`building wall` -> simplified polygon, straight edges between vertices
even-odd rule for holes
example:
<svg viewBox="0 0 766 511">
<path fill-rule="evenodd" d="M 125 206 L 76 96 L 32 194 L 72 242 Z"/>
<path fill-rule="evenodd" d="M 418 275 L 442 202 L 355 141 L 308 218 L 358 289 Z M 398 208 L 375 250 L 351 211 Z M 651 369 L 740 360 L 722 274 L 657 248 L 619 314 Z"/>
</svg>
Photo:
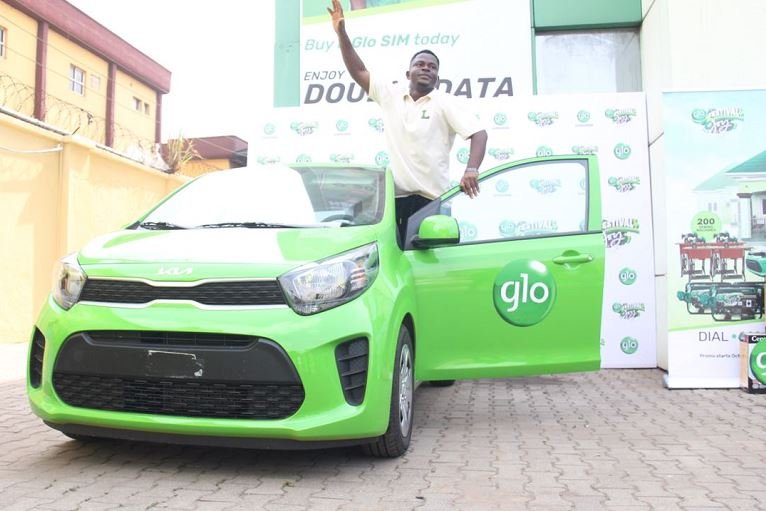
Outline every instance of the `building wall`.
<svg viewBox="0 0 766 511">
<path fill-rule="evenodd" d="M 77 128 L 77 134 L 88 137 L 99 143 L 105 143 L 106 98 L 108 71 L 108 63 L 94 54 L 51 30 L 48 34 L 48 41 L 46 79 L 47 92 L 45 121 L 66 131 L 73 131 Z M 72 90 L 70 76 L 72 64 L 85 71 L 85 87 L 84 94 L 80 95 Z M 94 83 L 94 78 L 99 84 Z"/>
<path fill-rule="evenodd" d="M 28 116 L 32 116 L 34 111 L 34 95 L 36 60 L 37 22 L 32 18 L 0 1 L 0 26 L 6 29 L 7 45 L 7 52 L 5 57 L 0 58 L 0 103 Z"/>
<path fill-rule="evenodd" d="M 3 262 L 5 275 L 0 281 L 0 342 L 19 342 L 27 340 L 39 310 L 50 290 L 52 270 L 58 258 L 80 247 L 93 237 L 119 228 L 133 221 L 163 197 L 187 181 L 186 177 L 166 174 L 143 166 L 95 146 L 92 142 L 77 136 L 62 136 L 6 115 L 0 115 L 0 216 L 0 258 Z"/>
<path fill-rule="evenodd" d="M 74 132 L 102 144 L 106 144 L 109 61 L 117 65 L 114 105 L 114 149 L 144 161 L 151 152 L 156 138 L 158 93 L 168 93 L 171 73 L 63 0 L 33 1 L 21 1 L 34 17 L 29 16 L 0 0 L 0 25 L 6 29 L 9 54 L 0 60 L 0 105 L 31 117 L 35 115 L 35 98 L 38 20 L 49 20 L 45 66 L 45 122 L 68 132 Z M 85 71 L 85 94 L 81 95 L 71 90 L 71 64 Z M 134 98 L 140 99 L 140 107 L 136 109 Z"/>
<path fill-rule="evenodd" d="M 671 57 L 671 82 L 674 89 L 726 89 L 763 88 L 766 84 L 766 66 L 762 66 L 766 35 L 764 24 L 766 20 L 766 2 L 761 0 L 662 0 L 667 6 L 669 22 L 668 40 Z"/>
<path fill-rule="evenodd" d="M 157 101 L 157 96 L 155 91 L 143 83 L 118 69 L 116 75 L 115 98 L 115 139 L 114 148 L 119 151 L 124 151 L 135 145 L 140 145 L 146 149 L 145 145 L 155 143 L 155 125 Z M 134 97 L 141 101 L 141 109 L 137 110 L 134 105 Z M 145 109 L 144 105 L 148 105 L 148 113 Z"/>
<path fill-rule="evenodd" d="M 665 227 L 667 215 L 665 208 L 663 160 L 664 156 L 662 106 L 662 92 L 673 90 L 706 90 L 766 88 L 766 66 L 760 65 L 762 49 L 766 46 L 766 30 L 762 29 L 766 16 L 766 2 L 757 0 L 642 0 L 643 21 L 641 31 L 641 40 L 643 87 L 647 97 L 652 181 L 656 278 L 658 293 L 658 359 L 660 366 L 666 368 L 667 352 L 667 321 L 661 312 L 665 298 L 660 292 L 664 287 L 666 271 L 665 250 Z"/>
</svg>

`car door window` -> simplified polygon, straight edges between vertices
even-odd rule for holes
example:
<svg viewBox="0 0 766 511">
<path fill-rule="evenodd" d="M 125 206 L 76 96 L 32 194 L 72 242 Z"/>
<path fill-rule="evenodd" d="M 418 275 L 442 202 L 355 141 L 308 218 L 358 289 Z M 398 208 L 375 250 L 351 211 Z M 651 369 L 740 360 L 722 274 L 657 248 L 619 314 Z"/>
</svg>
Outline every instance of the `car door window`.
<svg viewBox="0 0 766 511">
<path fill-rule="evenodd" d="M 457 220 L 460 228 L 461 244 L 579 233 L 587 231 L 588 206 L 587 193 L 587 160 L 558 160 L 532 163 L 515 167 L 494 174 L 481 180 L 480 185 L 481 192 L 478 198 L 472 199 L 461 192 L 441 202 L 438 213 L 451 216 Z"/>
</svg>

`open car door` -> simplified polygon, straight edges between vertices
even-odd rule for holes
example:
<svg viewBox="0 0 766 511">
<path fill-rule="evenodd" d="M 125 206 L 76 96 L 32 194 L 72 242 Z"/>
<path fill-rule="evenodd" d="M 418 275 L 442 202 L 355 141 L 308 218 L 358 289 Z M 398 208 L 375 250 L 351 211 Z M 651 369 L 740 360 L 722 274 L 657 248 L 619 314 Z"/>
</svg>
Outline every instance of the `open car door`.
<svg viewBox="0 0 766 511">
<path fill-rule="evenodd" d="M 415 323 L 417 380 L 446 380 L 518 376 L 594 370 L 600 367 L 600 328 L 604 274 L 604 243 L 601 231 L 601 207 L 597 160 L 595 156 L 555 156 L 513 162 L 480 175 L 481 194 L 473 200 L 456 187 L 418 212 L 409 220 L 405 253 L 412 265 L 419 311 Z M 419 242 L 419 228 L 429 226 L 433 215 L 445 215 L 455 219 L 438 218 L 459 226 L 460 239 L 432 239 L 429 247 Z"/>
</svg>

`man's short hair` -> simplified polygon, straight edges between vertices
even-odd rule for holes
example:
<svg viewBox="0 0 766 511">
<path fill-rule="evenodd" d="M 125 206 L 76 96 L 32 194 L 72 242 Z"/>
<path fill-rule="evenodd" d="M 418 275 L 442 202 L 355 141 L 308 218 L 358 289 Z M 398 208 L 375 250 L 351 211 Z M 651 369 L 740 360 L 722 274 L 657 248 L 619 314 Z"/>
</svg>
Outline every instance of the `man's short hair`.
<svg viewBox="0 0 766 511">
<path fill-rule="evenodd" d="M 436 59 L 437 64 L 440 68 L 440 62 L 438 57 L 435 53 L 430 50 L 426 49 L 423 50 L 420 50 L 413 55 L 410 61 L 410 65 L 414 61 L 417 56 L 423 54 L 428 54 L 432 56 Z"/>
</svg>

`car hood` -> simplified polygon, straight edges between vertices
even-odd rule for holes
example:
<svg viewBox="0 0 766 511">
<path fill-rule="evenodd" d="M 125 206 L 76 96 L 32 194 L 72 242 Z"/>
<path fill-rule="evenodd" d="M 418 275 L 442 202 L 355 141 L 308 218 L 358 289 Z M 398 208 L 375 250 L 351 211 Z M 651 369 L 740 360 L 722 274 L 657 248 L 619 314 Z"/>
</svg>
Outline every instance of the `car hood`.
<svg viewBox="0 0 766 511">
<path fill-rule="evenodd" d="M 78 260 L 89 276 L 144 278 L 154 280 L 196 280 L 210 278 L 234 278 L 238 277 L 261 278 L 275 277 L 303 264 L 325 258 L 376 240 L 374 225 L 354 227 L 333 228 L 248 229 L 244 228 L 174 230 L 124 230 L 97 238 L 84 247 L 78 254 Z"/>
</svg>

